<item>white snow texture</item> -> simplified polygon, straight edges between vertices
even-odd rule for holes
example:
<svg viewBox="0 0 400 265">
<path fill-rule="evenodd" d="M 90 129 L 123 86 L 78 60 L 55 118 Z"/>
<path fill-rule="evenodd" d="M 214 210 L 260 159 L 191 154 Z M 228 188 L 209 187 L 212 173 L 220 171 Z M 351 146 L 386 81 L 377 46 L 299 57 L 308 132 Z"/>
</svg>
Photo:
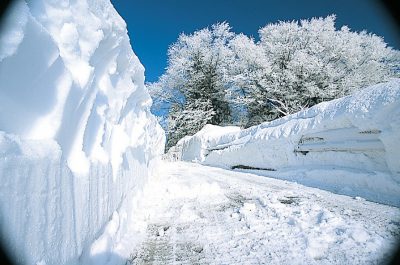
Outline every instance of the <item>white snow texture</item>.
<svg viewBox="0 0 400 265">
<path fill-rule="evenodd" d="M 311 108 L 286 117 L 242 130 L 208 125 L 192 137 L 187 137 L 171 150 L 167 156 L 174 156 L 179 159 L 227 168 L 240 168 L 264 175 L 298 182 L 309 186 L 321 188 L 341 194 L 363 197 L 370 200 L 400 207 L 400 164 L 398 160 L 400 156 L 400 78 L 366 88 L 355 94 L 336 100 L 319 104 Z"/>
<path fill-rule="evenodd" d="M 77 264 L 81 254 L 97 237 L 111 217 L 118 222 L 113 235 L 117 237 L 123 232 L 130 213 L 129 199 L 141 190 L 149 174 L 149 170 L 163 151 L 164 141 L 163 131 L 149 110 L 151 99 L 144 85 L 144 69 L 131 48 L 125 23 L 108 0 L 31 0 L 16 2 L 5 20 L 0 41 L 0 201 L 2 242 L 6 242 L 14 254 L 16 262 L 24 264 Z"/>
</svg>

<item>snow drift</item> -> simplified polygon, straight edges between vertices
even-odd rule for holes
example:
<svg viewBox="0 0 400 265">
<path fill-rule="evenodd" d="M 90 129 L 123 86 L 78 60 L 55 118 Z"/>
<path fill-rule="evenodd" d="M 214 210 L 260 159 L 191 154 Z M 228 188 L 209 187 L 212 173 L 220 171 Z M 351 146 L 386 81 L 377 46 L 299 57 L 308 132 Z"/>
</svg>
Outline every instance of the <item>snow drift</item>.
<svg viewBox="0 0 400 265">
<path fill-rule="evenodd" d="M 204 164 L 236 169 L 252 170 L 264 175 L 286 179 L 344 194 L 363 197 L 375 201 L 400 206 L 400 79 L 393 79 L 392 81 L 372 86 L 350 96 L 317 105 L 311 108 L 283 118 L 239 131 L 228 129 L 223 133 L 224 128 L 215 129 L 215 126 L 208 125 L 195 135 L 180 142 L 181 156 L 183 160 L 198 161 Z"/>
<path fill-rule="evenodd" d="M 144 85 L 144 69 L 131 48 L 125 23 L 108 0 L 68 1 L 37 0 L 33 1 L 17 1 L 5 19 L 0 38 L 0 200 L 2 239 L 14 253 L 17 262 L 25 264 L 77 264 L 82 251 L 96 238 L 114 213 L 113 220 L 118 219 L 118 233 L 122 233 L 130 212 L 128 199 L 140 190 L 150 173 L 149 169 L 164 147 L 164 138 L 162 130 L 150 112 L 151 100 Z"/>
</svg>

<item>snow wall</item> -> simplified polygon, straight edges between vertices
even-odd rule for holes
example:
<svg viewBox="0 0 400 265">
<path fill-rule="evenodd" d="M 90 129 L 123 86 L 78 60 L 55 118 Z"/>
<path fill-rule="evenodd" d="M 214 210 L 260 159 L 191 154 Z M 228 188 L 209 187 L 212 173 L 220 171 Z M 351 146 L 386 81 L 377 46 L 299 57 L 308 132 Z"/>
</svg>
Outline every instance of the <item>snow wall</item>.
<svg viewBox="0 0 400 265">
<path fill-rule="evenodd" d="M 28 1 L 16 1 L 2 24 L 0 39 L 0 204 L 1 240 L 12 252 L 16 261 L 21 264 L 78 264 L 81 255 L 102 231 L 108 221 L 112 218 L 118 225 L 115 237 L 123 233 L 129 216 L 129 198 L 138 195 L 159 155 L 163 154 L 164 134 L 154 117 L 150 113 L 151 100 L 144 85 L 144 69 L 131 48 L 125 23 L 108 0 L 34 0 Z"/>
<path fill-rule="evenodd" d="M 259 174 L 295 181 L 310 186 L 326 189 L 337 193 L 355 196 L 360 196 L 373 201 L 400 206 L 400 78 L 366 88 L 351 96 L 319 104 L 311 108 L 286 117 L 242 130 L 206 125 L 203 129 L 192 137 L 182 140 L 174 150 L 181 150 L 182 154 L 174 156 L 189 161 L 196 161 L 204 164 L 234 169 L 250 170 Z"/>
</svg>

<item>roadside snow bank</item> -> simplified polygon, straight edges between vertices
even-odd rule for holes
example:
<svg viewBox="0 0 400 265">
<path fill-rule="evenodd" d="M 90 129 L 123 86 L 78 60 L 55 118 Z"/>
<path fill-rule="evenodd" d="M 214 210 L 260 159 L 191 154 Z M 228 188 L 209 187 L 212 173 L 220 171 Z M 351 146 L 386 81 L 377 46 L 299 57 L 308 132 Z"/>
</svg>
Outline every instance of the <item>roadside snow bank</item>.
<svg viewBox="0 0 400 265">
<path fill-rule="evenodd" d="M 35 264 L 42 261 L 47 264 L 77 264 L 82 251 L 93 241 L 113 214 L 120 216 L 118 230 L 122 233 L 129 214 L 127 199 L 140 190 L 146 181 L 151 166 L 163 150 L 164 138 L 162 130 L 150 112 L 151 100 L 144 85 L 144 69 L 131 48 L 125 23 L 108 0 L 67 1 L 38 0 L 34 1 L 17 1 L 6 18 L 0 40 L 0 201 L 2 241 L 8 243 L 15 256 L 16 261 L 22 264 Z"/>
<path fill-rule="evenodd" d="M 183 144 L 182 155 L 182 160 L 197 161 L 205 164 L 229 168 L 257 171 L 261 174 L 283 178 L 344 194 L 355 196 L 361 196 L 374 201 L 400 206 L 400 79 L 395 79 L 389 82 L 369 87 L 351 96 L 319 104 L 309 109 L 271 122 L 267 122 L 241 131 L 221 133 L 214 135 L 206 127 Z M 199 145 L 199 141 L 208 144 Z"/>
<path fill-rule="evenodd" d="M 214 146 L 225 142 L 229 142 L 232 138 L 229 138 L 229 133 L 234 133 L 240 131 L 240 127 L 232 126 L 221 127 L 215 125 L 207 124 L 198 132 L 192 136 L 186 136 L 180 140 L 179 140 L 177 144 L 169 150 L 166 156 L 168 160 L 176 160 L 177 157 L 178 160 L 193 161 L 198 161 L 199 158 L 203 158 L 208 154 L 208 150 Z"/>
</svg>

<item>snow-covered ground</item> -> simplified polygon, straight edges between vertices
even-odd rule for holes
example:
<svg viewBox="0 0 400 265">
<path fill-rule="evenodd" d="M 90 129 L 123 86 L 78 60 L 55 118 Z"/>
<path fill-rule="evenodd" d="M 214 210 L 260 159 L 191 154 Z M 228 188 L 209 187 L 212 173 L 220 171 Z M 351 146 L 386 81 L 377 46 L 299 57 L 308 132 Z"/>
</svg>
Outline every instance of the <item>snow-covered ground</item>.
<svg viewBox="0 0 400 265">
<path fill-rule="evenodd" d="M 160 167 L 158 173 L 153 176 L 133 208 L 135 217 L 126 235 L 90 264 L 123 264 L 126 258 L 132 264 L 380 264 L 389 259 L 400 230 L 400 212 L 398 208 L 370 202 L 360 198 L 340 195 L 290 182 L 248 173 L 243 173 L 184 162 L 169 162 Z M 92 245 L 93 251 L 104 246 L 104 239 Z M 109 235 L 113 227 L 111 223 L 103 237 Z"/>
<path fill-rule="evenodd" d="M 123 233 L 127 222 L 131 219 L 129 199 L 140 192 L 158 156 L 163 152 L 164 134 L 154 116 L 150 113 L 151 99 L 144 85 L 144 69 L 131 47 L 125 23 L 108 0 L 91 0 L 67 1 L 40 0 L 30 1 L 17 0 L 6 18 L 0 36 L 0 216 L 1 240 L 12 253 L 17 264 L 75 264 L 112 216 L 118 219 L 118 232 Z"/>
<path fill-rule="evenodd" d="M 400 206 L 400 78 L 366 88 L 350 96 L 319 104 L 311 108 L 286 117 L 242 130 L 234 127 L 226 128 L 208 125 L 192 137 L 187 137 L 169 152 L 167 157 L 198 162 L 223 168 L 252 169 L 264 174 L 293 181 L 343 194 L 362 197 L 377 202 Z"/>
</svg>

